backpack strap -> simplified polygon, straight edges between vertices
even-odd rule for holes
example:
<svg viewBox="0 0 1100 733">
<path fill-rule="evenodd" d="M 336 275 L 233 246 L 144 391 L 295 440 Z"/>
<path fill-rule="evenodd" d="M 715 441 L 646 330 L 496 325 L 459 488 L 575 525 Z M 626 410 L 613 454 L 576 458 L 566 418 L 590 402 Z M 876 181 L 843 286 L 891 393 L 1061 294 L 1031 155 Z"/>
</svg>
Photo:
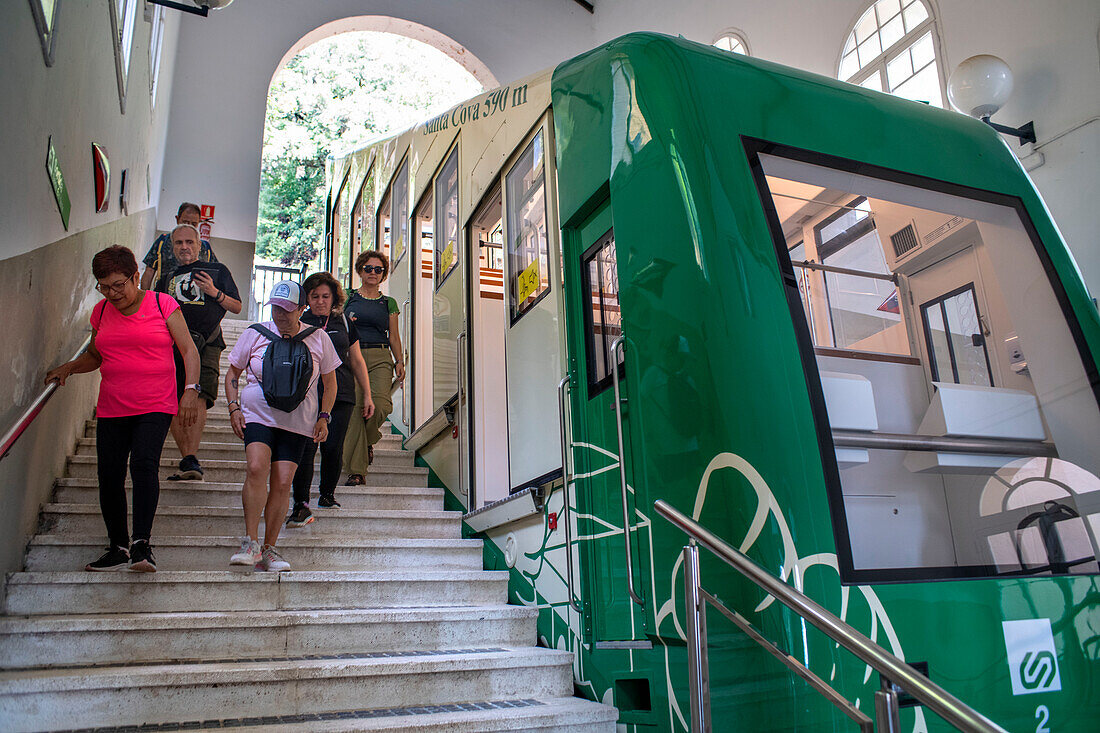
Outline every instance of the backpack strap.
<svg viewBox="0 0 1100 733">
<path fill-rule="evenodd" d="M 282 338 L 260 324 L 251 324 L 248 328 L 256 331 L 272 342 L 280 340 Z"/>
<path fill-rule="evenodd" d="M 158 310 L 161 314 L 162 318 L 166 321 L 166 317 L 159 297 L 160 293 L 156 291 L 153 292 L 155 302 L 157 306 Z"/>
<path fill-rule="evenodd" d="M 102 299 L 99 305 L 99 312 L 98 319 L 101 326 L 102 324 L 102 319 L 105 308 L 107 304 L 107 299 Z"/>
<path fill-rule="evenodd" d="M 319 326 L 309 326 L 299 331 L 291 340 L 296 341 L 302 341 L 310 335 L 316 331 L 319 330 Z"/>
</svg>

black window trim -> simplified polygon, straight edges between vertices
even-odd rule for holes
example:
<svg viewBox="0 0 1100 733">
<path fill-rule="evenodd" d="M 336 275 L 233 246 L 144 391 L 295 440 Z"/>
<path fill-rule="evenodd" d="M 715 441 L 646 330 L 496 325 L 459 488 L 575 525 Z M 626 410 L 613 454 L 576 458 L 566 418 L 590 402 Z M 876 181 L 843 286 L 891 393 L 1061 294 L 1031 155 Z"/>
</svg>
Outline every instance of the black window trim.
<svg viewBox="0 0 1100 733">
<path fill-rule="evenodd" d="M 440 252 L 438 248 L 438 241 L 439 225 L 436 207 L 439 203 L 439 197 L 435 187 L 442 175 L 443 171 L 453 156 L 455 160 L 456 174 L 455 190 L 459 203 L 459 211 L 456 211 L 456 221 L 461 221 L 461 173 L 460 162 L 458 158 L 458 138 L 457 135 L 452 146 L 444 156 L 438 168 L 432 177 L 433 197 L 433 293 L 437 293 L 457 269 L 462 252 L 462 242 L 463 232 L 465 227 L 460 224 L 456 232 L 455 259 L 446 273 L 441 277 L 438 269 L 440 265 Z"/>
<path fill-rule="evenodd" d="M 408 147 L 397 165 L 382 197 L 383 203 L 387 198 L 391 198 L 390 204 L 391 232 L 390 248 L 391 250 L 390 273 L 404 257 L 411 243 L 407 242 L 404 250 L 398 258 L 393 258 L 393 237 L 394 225 L 392 213 L 393 206 L 392 195 L 392 190 L 401 171 L 402 167 L 406 167 L 406 199 L 411 191 L 411 173 L 408 169 L 409 157 Z M 410 236 L 412 230 L 411 223 L 412 213 L 411 208 L 408 217 L 410 221 Z M 377 212 L 381 214 L 381 203 Z M 378 219 L 376 213 L 376 224 Z"/>
<path fill-rule="evenodd" d="M 613 378 L 611 370 L 599 380 L 595 379 L 596 368 L 595 359 L 595 335 L 591 301 L 592 287 L 588 265 L 598 251 L 614 240 L 614 225 L 598 237 L 594 243 L 584 250 L 581 256 L 581 288 L 584 317 L 584 326 L 587 396 L 589 401 L 613 385 Z M 621 380 L 625 378 L 625 364 L 618 361 L 616 365 Z M 615 360 L 613 354 L 607 353 L 608 362 Z M 601 309 L 603 304 L 601 288 Z M 622 323 L 620 310 L 620 329 Z M 616 264 L 617 262 L 617 246 L 616 248 Z"/>
<path fill-rule="evenodd" d="M 858 175 L 1007 207 L 1014 210 L 1035 251 L 1076 346 L 1083 370 L 1100 409 L 1100 369 L 1092 362 L 1088 345 L 1067 293 L 1023 201 L 1019 196 L 981 189 L 741 134 L 741 140 L 771 236 L 801 359 L 823 468 L 826 495 L 832 526 L 841 585 L 852 585 L 1030 577 L 1023 571 L 1010 573 L 998 572 L 995 565 L 987 565 L 905 568 L 854 568 L 849 530 L 831 430 L 826 411 L 823 390 L 808 326 L 804 317 L 796 317 L 802 308 L 796 281 L 780 223 L 766 180 L 760 155 L 765 154 Z"/>
<path fill-rule="evenodd" d="M 510 254 L 507 250 L 508 243 L 506 237 L 505 246 L 505 259 L 504 270 L 508 274 L 506 291 L 509 315 L 509 329 L 515 326 L 525 315 L 533 310 L 545 298 L 549 295 L 553 287 L 550 233 L 550 217 L 548 175 L 546 160 L 547 144 L 544 137 L 542 170 L 540 177 L 542 181 L 544 217 L 547 224 L 546 242 L 547 246 L 547 287 L 533 300 L 525 305 L 513 303 L 512 276 L 510 269 Z M 520 154 L 507 166 L 501 171 L 502 194 L 507 199 L 507 178 L 527 149 L 533 145 L 535 140 L 544 130 L 541 119 L 532 133 L 517 148 Z M 534 186 L 531 192 L 517 206 L 525 204 L 533 195 Z M 508 213 L 506 206 L 503 215 L 506 223 Z"/>
<path fill-rule="evenodd" d="M 947 300 L 968 291 L 972 294 L 975 310 L 981 327 L 981 313 L 975 283 L 971 282 L 942 294 L 923 303 L 918 307 L 921 317 L 922 323 L 933 381 L 944 381 L 939 378 L 939 370 L 934 357 L 934 347 L 931 338 L 931 330 L 925 316 L 925 309 L 933 305 L 939 305 L 945 328 L 948 335 L 947 342 L 952 370 L 952 374 L 955 384 L 960 384 L 957 361 L 954 348 L 950 338 L 950 326 L 944 304 Z M 983 335 L 983 341 L 982 346 L 986 364 L 990 388 L 995 386 L 993 372 L 988 351 L 988 347 Z"/>
</svg>

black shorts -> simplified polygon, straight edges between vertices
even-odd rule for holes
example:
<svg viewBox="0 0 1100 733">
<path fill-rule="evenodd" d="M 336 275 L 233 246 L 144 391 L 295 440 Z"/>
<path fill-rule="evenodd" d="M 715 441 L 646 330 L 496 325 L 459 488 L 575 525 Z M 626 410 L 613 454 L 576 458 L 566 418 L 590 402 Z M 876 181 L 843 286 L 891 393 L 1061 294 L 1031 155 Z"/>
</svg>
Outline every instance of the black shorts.
<svg viewBox="0 0 1100 733">
<path fill-rule="evenodd" d="M 200 371 L 199 382 L 201 389 L 199 396 L 205 401 L 208 410 L 212 407 L 217 397 L 219 391 L 220 369 L 220 361 L 223 348 L 210 343 L 205 345 L 199 353 L 200 359 Z M 181 398 L 184 389 L 185 369 L 182 357 L 178 350 L 173 349 L 176 366 L 177 400 Z"/>
<path fill-rule="evenodd" d="M 244 430 L 244 441 L 246 445 L 256 442 L 264 443 L 271 448 L 271 462 L 288 461 L 298 464 L 301 459 L 307 442 L 312 441 L 310 437 L 278 428 L 274 428 L 258 423 L 246 423 Z"/>
</svg>

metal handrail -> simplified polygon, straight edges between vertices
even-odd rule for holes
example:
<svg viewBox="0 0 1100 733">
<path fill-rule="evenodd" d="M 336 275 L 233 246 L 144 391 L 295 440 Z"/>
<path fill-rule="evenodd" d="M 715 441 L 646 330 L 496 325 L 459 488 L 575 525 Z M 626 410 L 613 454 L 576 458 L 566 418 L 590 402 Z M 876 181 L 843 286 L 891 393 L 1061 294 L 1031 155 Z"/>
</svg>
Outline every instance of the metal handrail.
<svg viewBox="0 0 1100 733">
<path fill-rule="evenodd" d="M 792 261 L 792 266 L 795 267 L 832 273 L 862 277 L 892 282 L 896 285 L 899 281 L 897 274 L 885 274 L 840 267 L 808 261 Z"/>
<path fill-rule="evenodd" d="M 624 529 L 628 591 L 631 598 L 636 604 L 644 606 L 644 599 L 635 590 L 633 567 L 629 506 L 623 431 L 622 408 L 618 362 L 618 355 L 622 353 L 622 360 L 625 365 L 625 336 L 619 336 L 611 345 L 610 354 L 613 379 L 614 397 L 620 481 L 623 506 Z"/>
<path fill-rule="evenodd" d="M 959 730 L 969 733 L 1007 733 L 1003 729 L 924 676 L 807 596 L 786 584 L 763 567 L 663 500 L 654 502 L 654 509 L 701 546 L 706 548 L 749 580 L 825 634 Z M 882 706 L 896 711 L 896 701 L 882 700 Z M 880 702 L 876 697 L 876 708 Z"/>
<path fill-rule="evenodd" d="M 403 356 L 405 372 L 405 379 L 402 385 L 402 422 L 408 428 L 411 424 L 408 412 L 408 395 L 409 389 L 408 385 L 411 383 L 410 374 L 410 348 L 408 343 L 410 336 L 409 325 L 411 301 L 411 295 L 403 301 L 405 320 L 404 338 L 403 342 L 404 348 Z M 415 282 L 410 286 L 415 286 Z"/>
<path fill-rule="evenodd" d="M 4 435 L 0 443 L 0 461 L 7 456 L 11 449 L 21 436 L 29 427 L 59 387 L 57 381 L 51 381 L 40 393 L 15 423 Z M 91 334 L 83 342 L 69 361 L 77 359 L 84 353 L 91 343 Z"/>
<path fill-rule="evenodd" d="M 459 494 L 465 494 L 469 506 L 472 487 L 466 487 L 468 476 L 465 468 L 466 460 L 466 441 L 464 427 L 468 427 L 466 420 L 468 413 L 468 405 L 463 408 L 466 376 L 464 362 L 465 354 L 466 332 L 464 331 L 456 335 L 457 365 L 457 398 L 455 406 L 455 422 L 458 432 L 459 486 Z"/>
<path fill-rule="evenodd" d="M 982 438 L 870 432 L 843 430 L 832 430 L 832 436 L 835 447 L 932 452 L 995 456 L 1059 457 L 1055 444 L 1044 441 L 1000 438 Z"/>
<path fill-rule="evenodd" d="M 558 390 L 560 440 L 561 441 L 563 481 L 562 493 L 563 501 L 561 516 L 565 526 L 566 566 L 567 593 L 570 606 L 580 613 L 582 609 L 576 598 L 574 591 L 571 520 L 569 516 L 570 462 L 569 458 L 571 439 L 570 433 L 567 429 L 567 414 L 565 396 L 567 389 L 570 385 L 570 378 L 567 374 L 559 383 Z"/>
</svg>

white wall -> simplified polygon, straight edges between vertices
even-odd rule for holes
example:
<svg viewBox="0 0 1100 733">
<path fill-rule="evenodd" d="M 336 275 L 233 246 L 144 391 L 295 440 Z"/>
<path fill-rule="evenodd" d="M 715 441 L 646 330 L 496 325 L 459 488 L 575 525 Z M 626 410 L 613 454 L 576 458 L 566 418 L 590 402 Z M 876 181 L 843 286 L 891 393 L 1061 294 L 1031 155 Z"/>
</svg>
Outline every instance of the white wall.
<svg viewBox="0 0 1100 733">
<path fill-rule="evenodd" d="M 58 13 L 54 65 L 46 68 L 28 2 L 10 1 L 0 6 L 0 137 L 6 172 L 0 179 L 0 260 L 16 256 L 122 218 L 118 200 L 120 172 L 129 168 L 129 208 L 133 214 L 157 204 L 178 29 L 178 13 L 167 13 L 156 109 L 152 108 L 149 92 L 149 24 L 143 21 L 139 6 L 133 44 L 125 115 L 120 112 L 109 11 L 107 2 L 62 2 Z M 52 136 L 73 205 L 68 232 L 63 228 L 45 170 L 48 140 Z M 107 213 L 95 214 L 91 142 L 105 145 L 111 168 L 111 205 Z M 146 163 L 149 167 L 151 197 L 146 194 Z"/>
<path fill-rule="evenodd" d="M 434 0 L 327 0 L 323 2 L 296 0 L 240 1 L 203 19 L 185 19 L 181 27 L 179 66 L 172 102 L 173 110 L 181 110 L 193 103 L 202 114 L 175 113 L 168 132 L 172 143 L 166 161 L 166 176 L 158 225 L 166 229 L 172 209 L 184 200 L 216 204 L 215 236 L 255 242 L 261 151 L 267 92 L 271 78 L 287 51 L 305 34 L 336 19 L 364 15 L 392 16 L 434 28 L 458 43 L 483 62 L 502 84 L 554 64 L 589 47 L 591 15 L 570 0 L 465 0 L 459 3 Z"/>
</svg>

